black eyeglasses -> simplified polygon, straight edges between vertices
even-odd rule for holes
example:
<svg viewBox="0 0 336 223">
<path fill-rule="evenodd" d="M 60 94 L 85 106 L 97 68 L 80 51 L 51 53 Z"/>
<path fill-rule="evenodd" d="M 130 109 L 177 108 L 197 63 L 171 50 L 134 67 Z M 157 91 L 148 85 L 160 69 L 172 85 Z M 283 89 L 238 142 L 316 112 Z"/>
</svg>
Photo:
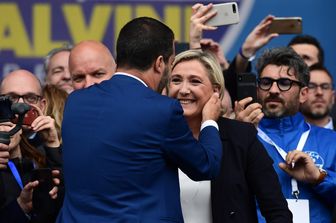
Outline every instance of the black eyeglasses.
<svg viewBox="0 0 336 223">
<path fill-rule="evenodd" d="M 301 87 L 304 85 L 300 82 L 295 80 L 292 80 L 287 78 L 271 79 L 273 78 L 263 77 L 265 78 L 260 78 L 257 80 L 259 88 L 266 91 L 271 89 L 271 86 L 272 88 L 274 82 L 276 82 L 278 87 L 280 90 L 281 91 L 287 91 L 291 88 L 293 84 L 296 84 Z"/>
<path fill-rule="evenodd" d="M 312 82 L 308 84 L 308 89 L 311 90 L 315 91 L 319 88 L 320 88 L 324 91 L 331 90 L 333 88 L 332 84 L 328 83 L 324 83 L 320 84 L 312 83 Z"/>
<path fill-rule="evenodd" d="M 8 96 L 12 103 L 17 103 L 21 97 L 23 99 L 24 103 L 33 104 L 35 104 L 39 102 L 39 101 L 42 97 L 38 95 L 31 93 L 30 93 L 23 95 L 18 95 L 13 93 L 9 93 L 1 96 Z"/>
</svg>

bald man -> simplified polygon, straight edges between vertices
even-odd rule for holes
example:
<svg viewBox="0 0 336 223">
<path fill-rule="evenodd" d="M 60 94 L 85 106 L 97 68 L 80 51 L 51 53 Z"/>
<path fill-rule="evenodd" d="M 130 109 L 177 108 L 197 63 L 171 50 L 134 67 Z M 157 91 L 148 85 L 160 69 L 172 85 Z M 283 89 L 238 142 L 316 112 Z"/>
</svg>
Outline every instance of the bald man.
<svg viewBox="0 0 336 223">
<path fill-rule="evenodd" d="M 0 94 L 9 96 L 13 103 L 19 102 L 23 102 L 33 107 L 38 111 L 39 115 L 31 124 L 31 126 L 25 128 L 30 143 L 36 147 L 44 145 L 50 148 L 56 148 L 60 147 L 60 142 L 58 138 L 54 119 L 48 116 L 43 115 L 46 105 L 46 101 L 42 95 L 42 88 L 41 84 L 39 80 L 35 75 L 30 72 L 26 70 L 15 70 L 7 75 L 2 81 L 0 85 Z M 36 137 L 36 133 L 40 133 L 41 137 Z"/>
<path fill-rule="evenodd" d="M 3 186 L 0 186 L 1 191 L 0 206 L 0 222 L 54 222 L 55 215 L 57 215 L 59 209 L 59 205 L 62 201 L 63 190 L 57 191 L 55 187 L 49 194 L 55 198 L 55 192 L 58 193 L 59 200 L 55 200 L 52 207 L 45 211 L 44 208 L 50 206 L 32 205 L 33 199 L 33 191 L 43 182 L 30 182 L 29 178 L 31 173 L 28 168 L 34 163 L 27 162 L 26 158 L 33 158 L 24 153 L 24 148 L 20 147 L 22 154 L 18 153 L 13 148 L 12 142 L 8 147 L 8 158 L 4 157 L 6 149 L 4 145 L 0 144 L 0 168 L 4 165 L 3 161 L 9 162 L 8 159 L 12 161 L 9 166 L 7 163 L 7 170 L 0 171 L 0 181 Z M 36 109 L 38 116 L 34 119 L 30 125 L 24 125 L 24 133 L 32 147 L 28 148 L 36 153 L 35 149 L 46 156 L 42 157 L 46 160 L 46 167 L 53 168 L 61 168 L 62 164 L 60 139 L 58 137 L 54 119 L 43 114 L 46 106 L 46 101 L 42 95 L 42 88 L 39 80 L 35 75 L 26 70 L 17 70 L 8 74 L 2 81 L 0 85 L 0 94 L 8 96 L 13 103 L 22 102 L 28 104 Z M 15 186 L 15 178 L 18 183 L 22 183 L 22 187 Z M 34 211 L 30 221 L 26 216 Z M 20 174 L 15 174 L 16 168 Z M 38 202 L 48 199 L 45 197 Z M 29 147 L 25 145 L 25 150 Z M 20 143 L 23 142 L 20 138 Z M 19 178 L 22 180 L 17 180 Z"/>
<path fill-rule="evenodd" d="M 101 42 L 89 40 L 90 41 L 83 41 L 77 44 L 71 51 L 69 59 L 69 68 L 72 80 L 73 86 L 75 90 L 85 88 L 97 83 L 110 79 L 115 71 L 116 65 L 113 57 L 111 53 L 107 47 L 103 44 Z"/>
</svg>

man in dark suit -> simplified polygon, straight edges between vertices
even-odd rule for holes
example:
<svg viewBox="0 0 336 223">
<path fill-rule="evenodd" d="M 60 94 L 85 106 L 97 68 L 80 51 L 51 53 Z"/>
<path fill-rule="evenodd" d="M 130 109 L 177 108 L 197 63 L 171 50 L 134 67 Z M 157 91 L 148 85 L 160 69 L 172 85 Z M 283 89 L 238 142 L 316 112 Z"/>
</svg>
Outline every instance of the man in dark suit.
<svg viewBox="0 0 336 223">
<path fill-rule="evenodd" d="M 177 168 L 181 169 L 194 180 L 212 179 L 219 173 L 222 147 L 215 119 L 220 115 L 220 102 L 218 94 L 214 93 L 203 109 L 203 121 L 199 141 L 195 140 L 183 116 L 183 111 L 178 101 L 154 92 L 165 85 L 174 57 L 174 35 L 170 28 L 155 19 L 144 17 L 131 20 L 121 29 L 117 42 L 117 72 L 111 79 L 85 89 L 73 92 L 69 97 L 65 108 L 63 124 L 64 162 L 64 170 L 66 194 L 62 210 L 58 218 L 58 223 L 87 222 L 144 222 L 148 223 L 169 222 L 183 222 L 180 204 Z"/>
</svg>

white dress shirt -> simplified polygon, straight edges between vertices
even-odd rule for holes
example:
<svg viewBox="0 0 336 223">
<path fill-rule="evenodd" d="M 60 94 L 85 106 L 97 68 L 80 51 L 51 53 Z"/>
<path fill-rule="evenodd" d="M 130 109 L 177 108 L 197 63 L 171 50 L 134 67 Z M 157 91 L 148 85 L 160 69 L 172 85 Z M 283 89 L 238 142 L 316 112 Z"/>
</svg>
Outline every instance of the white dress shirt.
<svg viewBox="0 0 336 223">
<path fill-rule="evenodd" d="M 196 181 L 198 182 L 192 180 L 185 174 L 179 169 L 179 174 L 180 194 L 182 210 L 184 221 L 186 223 L 212 223 L 211 202 L 211 196 L 210 181 Z"/>
</svg>

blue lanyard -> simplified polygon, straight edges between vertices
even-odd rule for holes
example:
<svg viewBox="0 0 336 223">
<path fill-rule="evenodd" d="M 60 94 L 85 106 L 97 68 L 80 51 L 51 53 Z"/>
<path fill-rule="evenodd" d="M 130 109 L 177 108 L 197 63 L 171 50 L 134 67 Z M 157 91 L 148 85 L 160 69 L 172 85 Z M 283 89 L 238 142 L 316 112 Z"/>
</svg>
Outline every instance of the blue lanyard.
<svg viewBox="0 0 336 223">
<path fill-rule="evenodd" d="M 12 161 L 8 161 L 8 165 L 14 177 L 19 185 L 22 190 L 23 188 L 23 184 L 21 178 L 15 165 Z"/>
</svg>

